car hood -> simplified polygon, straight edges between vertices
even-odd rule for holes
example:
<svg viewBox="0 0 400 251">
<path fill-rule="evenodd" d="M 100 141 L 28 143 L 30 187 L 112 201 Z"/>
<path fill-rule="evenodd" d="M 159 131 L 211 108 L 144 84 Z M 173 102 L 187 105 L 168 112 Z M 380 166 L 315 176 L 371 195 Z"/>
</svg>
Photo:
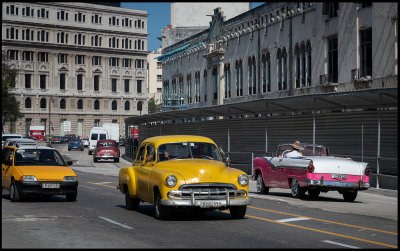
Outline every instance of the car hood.
<svg viewBox="0 0 400 251">
<path fill-rule="evenodd" d="M 227 167 L 224 163 L 220 161 L 201 159 L 182 159 L 180 160 L 173 160 L 157 163 L 157 168 L 166 170 L 174 172 L 180 174 L 185 180 L 186 184 L 195 183 L 206 183 L 210 182 L 223 183 L 230 183 L 231 177 L 233 174 L 232 169 Z"/>
<path fill-rule="evenodd" d="M 61 181 L 63 180 L 65 176 L 77 176 L 74 172 L 70 167 L 66 166 L 17 166 L 20 171 L 21 171 L 22 175 L 31 175 L 35 176 L 38 180 L 39 181 Z"/>
</svg>

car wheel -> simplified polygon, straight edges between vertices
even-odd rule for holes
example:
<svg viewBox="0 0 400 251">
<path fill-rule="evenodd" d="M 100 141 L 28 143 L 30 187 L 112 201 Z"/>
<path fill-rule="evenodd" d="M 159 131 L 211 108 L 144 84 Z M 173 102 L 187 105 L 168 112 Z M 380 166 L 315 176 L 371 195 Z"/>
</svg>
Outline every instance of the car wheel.
<svg viewBox="0 0 400 251">
<path fill-rule="evenodd" d="M 352 202 L 356 199 L 358 193 L 357 189 L 356 191 L 351 191 L 345 192 L 343 193 L 343 197 L 345 201 Z"/>
<path fill-rule="evenodd" d="M 232 217 L 232 218 L 237 219 L 243 219 L 246 213 L 247 206 L 231 206 L 233 207 L 229 207 L 230 213 Z"/>
<path fill-rule="evenodd" d="M 297 198 L 303 198 L 305 194 L 305 190 L 299 186 L 298 180 L 295 178 L 294 177 L 291 181 L 291 193 L 292 197 Z"/>
<path fill-rule="evenodd" d="M 117 158 L 115 159 L 114 160 L 115 163 L 119 163 L 119 158 Z"/>
<path fill-rule="evenodd" d="M 19 191 L 17 186 L 14 180 L 12 180 L 12 182 L 10 186 L 10 201 L 13 202 L 17 202 L 21 200 L 20 191 Z"/>
<path fill-rule="evenodd" d="M 97 158 L 93 157 L 93 162 L 96 163 L 98 162 Z"/>
<path fill-rule="evenodd" d="M 91 155 L 91 151 L 89 149 L 88 154 L 89 155 Z"/>
<path fill-rule="evenodd" d="M 154 206 L 155 208 L 155 217 L 158 219 L 163 220 L 167 219 L 170 215 L 170 210 L 168 207 L 161 205 L 161 196 L 159 192 L 157 191 L 155 194 Z"/>
<path fill-rule="evenodd" d="M 71 151 L 70 147 L 69 149 L 68 147 L 68 151 Z"/>
<path fill-rule="evenodd" d="M 262 176 L 260 173 L 257 177 L 257 193 L 264 194 L 268 194 L 269 190 L 269 188 L 265 186 L 263 181 Z"/>
<path fill-rule="evenodd" d="M 126 191 L 125 195 L 126 209 L 132 211 L 132 210 L 136 210 L 138 207 L 140 203 L 140 200 L 139 200 L 135 198 L 133 198 L 130 196 L 128 191 Z"/>
<path fill-rule="evenodd" d="M 66 196 L 67 201 L 76 201 L 77 195 L 77 190 L 75 190 L 75 191 L 71 193 L 67 193 Z"/>
<path fill-rule="evenodd" d="M 317 199 L 320 193 L 320 190 L 316 189 L 310 189 L 309 188 L 308 193 L 310 197 L 310 198 L 315 199 Z"/>
</svg>

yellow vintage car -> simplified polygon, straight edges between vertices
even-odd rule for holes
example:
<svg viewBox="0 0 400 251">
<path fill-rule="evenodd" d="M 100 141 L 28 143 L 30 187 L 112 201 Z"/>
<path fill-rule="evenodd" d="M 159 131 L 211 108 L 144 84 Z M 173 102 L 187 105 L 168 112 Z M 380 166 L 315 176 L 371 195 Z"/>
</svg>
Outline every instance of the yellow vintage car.
<svg viewBox="0 0 400 251">
<path fill-rule="evenodd" d="M 152 137 L 144 140 L 140 146 L 135 160 L 131 167 L 120 168 L 118 189 L 125 194 L 126 207 L 129 211 L 137 209 L 141 201 L 154 204 L 156 218 L 165 219 L 169 217 L 174 207 L 217 209 L 229 209 L 232 218 L 241 218 L 245 216 L 247 205 L 251 204 L 248 195 L 249 178 L 246 173 L 238 169 L 227 167 L 216 144 L 209 138 L 200 136 L 182 135 Z"/>
<path fill-rule="evenodd" d="M 2 149 L 2 190 L 7 189 L 10 193 L 10 200 L 14 202 L 22 200 L 25 195 L 32 194 L 37 194 L 49 196 L 54 195 L 66 195 L 67 201 L 75 201 L 77 197 L 77 189 L 78 183 L 77 176 L 69 166 L 72 165 L 72 161 L 66 162 L 58 151 L 54 148 L 39 146 L 25 146 L 17 147 L 9 146 Z"/>
</svg>

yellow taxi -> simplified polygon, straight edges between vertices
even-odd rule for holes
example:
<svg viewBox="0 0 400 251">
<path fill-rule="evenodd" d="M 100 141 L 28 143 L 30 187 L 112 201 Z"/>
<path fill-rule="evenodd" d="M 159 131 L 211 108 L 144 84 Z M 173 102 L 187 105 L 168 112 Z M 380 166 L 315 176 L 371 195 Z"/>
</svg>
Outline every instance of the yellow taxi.
<svg viewBox="0 0 400 251">
<path fill-rule="evenodd" d="M 67 201 L 75 201 L 77 197 L 77 189 L 78 183 L 77 176 L 69 166 L 72 165 L 72 161 L 66 162 L 58 151 L 54 148 L 39 146 L 25 146 L 19 147 L 7 146 L 2 151 L 2 190 L 7 189 L 10 193 L 10 200 L 14 202 L 22 200 L 25 195 L 32 194 L 37 194 L 50 196 L 53 195 L 66 195 Z"/>
<path fill-rule="evenodd" d="M 132 166 L 121 168 L 119 172 L 119 190 L 125 194 L 126 207 L 129 211 L 137 209 L 141 201 L 154 204 L 156 218 L 161 219 L 168 218 L 175 207 L 214 209 L 229 209 L 232 218 L 241 218 L 245 216 L 247 205 L 251 204 L 248 195 L 249 178 L 247 174 L 240 170 L 228 167 L 224 162 L 220 151 L 214 141 L 207 137 L 187 135 L 155 136 L 144 140 L 139 147 L 136 158 Z"/>
</svg>

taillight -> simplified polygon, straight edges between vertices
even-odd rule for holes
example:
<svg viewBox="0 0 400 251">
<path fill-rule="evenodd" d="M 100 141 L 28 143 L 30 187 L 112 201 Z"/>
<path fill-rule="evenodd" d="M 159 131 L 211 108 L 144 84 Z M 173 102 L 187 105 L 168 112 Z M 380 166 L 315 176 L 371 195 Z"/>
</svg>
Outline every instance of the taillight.
<svg viewBox="0 0 400 251">
<path fill-rule="evenodd" d="M 368 167 L 364 169 L 366 170 L 364 171 L 366 176 L 369 176 L 371 173 L 371 169 Z"/>
<path fill-rule="evenodd" d="M 313 161 L 310 161 L 309 165 L 307 167 L 307 171 L 310 173 L 314 172 L 315 168 L 313 165 Z"/>
</svg>

